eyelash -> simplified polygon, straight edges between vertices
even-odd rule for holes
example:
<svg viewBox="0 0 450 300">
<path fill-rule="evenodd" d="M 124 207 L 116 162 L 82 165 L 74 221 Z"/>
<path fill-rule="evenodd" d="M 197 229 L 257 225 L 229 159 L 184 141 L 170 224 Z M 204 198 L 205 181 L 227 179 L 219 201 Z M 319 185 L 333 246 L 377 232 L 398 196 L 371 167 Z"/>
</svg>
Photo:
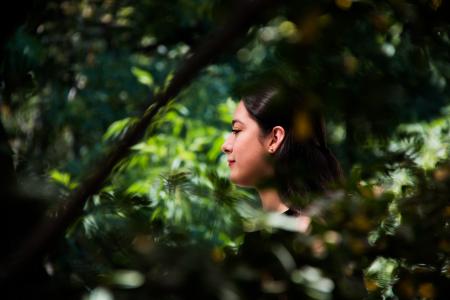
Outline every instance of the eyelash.
<svg viewBox="0 0 450 300">
<path fill-rule="evenodd" d="M 231 130 L 232 133 L 236 135 L 237 134 L 242 130 L 232 129 L 234 130 Z"/>
</svg>

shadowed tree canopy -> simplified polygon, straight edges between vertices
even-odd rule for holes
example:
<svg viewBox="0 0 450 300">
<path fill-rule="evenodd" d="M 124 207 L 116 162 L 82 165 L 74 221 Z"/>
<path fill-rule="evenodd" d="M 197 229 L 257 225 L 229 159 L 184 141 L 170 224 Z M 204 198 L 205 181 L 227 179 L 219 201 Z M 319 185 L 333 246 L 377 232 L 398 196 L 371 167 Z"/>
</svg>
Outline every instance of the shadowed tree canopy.
<svg viewBox="0 0 450 300">
<path fill-rule="evenodd" d="M 7 242 L 2 249 L 0 279 L 4 288 L 1 297 L 16 299 L 30 294 L 48 298 L 119 299 L 154 298 L 263 299 L 444 299 L 448 292 L 450 240 L 448 224 L 450 209 L 447 198 L 450 185 L 449 149 L 450 9 L 448 1 L 353 1 L 349 0 L 291 1 L 221 1 L 187 0 L 165 1 L 89 0 L 31 1 L 18 1 L 1 12 L 0 47 L 0 194 L 3 216 L 0 230 Z M 226 161 L 220 150 L 241 90 L 257 79 L 278 78 L 302 91 L 304 98 L 322 109 L 327 121 L 329 143 L 344 168 L 346 181 L 326 195 L 317 195 L 301 202 L 310 222 L 306 232 L 297 232 L 288 218 L 266 215 L 257 209 L 259 201 L 253 191 L 240 189 L 228 182 Z"/>
</svg>

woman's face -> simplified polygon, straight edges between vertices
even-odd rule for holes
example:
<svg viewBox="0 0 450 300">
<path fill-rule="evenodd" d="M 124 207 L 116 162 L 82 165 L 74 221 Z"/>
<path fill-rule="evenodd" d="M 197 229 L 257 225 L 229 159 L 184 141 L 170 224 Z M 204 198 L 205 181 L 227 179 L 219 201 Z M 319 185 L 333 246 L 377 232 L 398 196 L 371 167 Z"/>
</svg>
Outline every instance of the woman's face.
<svg viewBox="0 0 450 300">
<path fill-rule="evenodd" d="M 232 132 L 227 138 L 222 146 L 222 150 L 227 156 L 228 163 L 230 168 L 230 180 L 237 185 L 254 187 L 264 180 L 273 176 L 274 171 L 269 159 L 268 144 L 268 140 L 261 137 L 260 128 L 254 119 L 252 119 L 242 101 L 240 101 L 235 111 L 232 123 Z"/>
</svg>

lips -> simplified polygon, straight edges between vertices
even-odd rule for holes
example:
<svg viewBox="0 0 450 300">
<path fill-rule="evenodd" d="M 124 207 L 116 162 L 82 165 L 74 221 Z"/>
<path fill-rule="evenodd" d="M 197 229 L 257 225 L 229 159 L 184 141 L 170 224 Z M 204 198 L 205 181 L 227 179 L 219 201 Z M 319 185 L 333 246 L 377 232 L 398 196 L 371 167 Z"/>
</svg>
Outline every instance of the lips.
<svg viewBox="0 0 450 300">
<path fill-rule="evenodd" d="M 228 165 L 231 167 L 235 162 L 235 160 L 228 160 Z"/>
</svg>

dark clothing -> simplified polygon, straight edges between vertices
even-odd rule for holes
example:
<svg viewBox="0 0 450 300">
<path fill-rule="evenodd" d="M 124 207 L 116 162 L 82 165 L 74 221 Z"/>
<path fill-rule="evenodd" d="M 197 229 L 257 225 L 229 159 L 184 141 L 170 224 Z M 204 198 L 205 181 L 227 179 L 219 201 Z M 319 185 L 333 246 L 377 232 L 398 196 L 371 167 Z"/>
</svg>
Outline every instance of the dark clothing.
<svg viewBox="0 0 450 300">
<path fill-rule="evenodd" d="M 318 238 L 298 232 L 292 232 L 278 229 L 274 232 L 269 232 L 262 230 L 246 234 L 244 242 L 239 251 L 236 262 L 235 268 L 246 271 L 244 275 L 236 280 L 242 295 L 242 299 L 312 299 L 308 294 L 310 288 L 307 282 L 297 283 L 292 280 L 293 272 L 312 267 L 318 269 L 323 277 L 331 279 L 335 285 L 332 294 L 332 299 L 364 299 L 367 295 L 364 285 L 362 272 L 355 270 L 354 274 L 344 275 L 341 268 L 347 264 L 346 257 L 342 257 L 343 249 L 329 249 L 326 256 L 318 257 L 314 253 L 312 241 Z M 295 217 L 301 215 L 299 210 L 289 208 L 283 215 Z M 272 291 L 270 287 L 276 287 Z"/>
<path fill-rule="evenodd" d="M 288 210 L 283 213 L 284 214 L 288 216 L 295 216 L 295 217 L 300 215 L 301 214 L 299 210 L 293 208 L 289 208 Z"/>
</svg>

